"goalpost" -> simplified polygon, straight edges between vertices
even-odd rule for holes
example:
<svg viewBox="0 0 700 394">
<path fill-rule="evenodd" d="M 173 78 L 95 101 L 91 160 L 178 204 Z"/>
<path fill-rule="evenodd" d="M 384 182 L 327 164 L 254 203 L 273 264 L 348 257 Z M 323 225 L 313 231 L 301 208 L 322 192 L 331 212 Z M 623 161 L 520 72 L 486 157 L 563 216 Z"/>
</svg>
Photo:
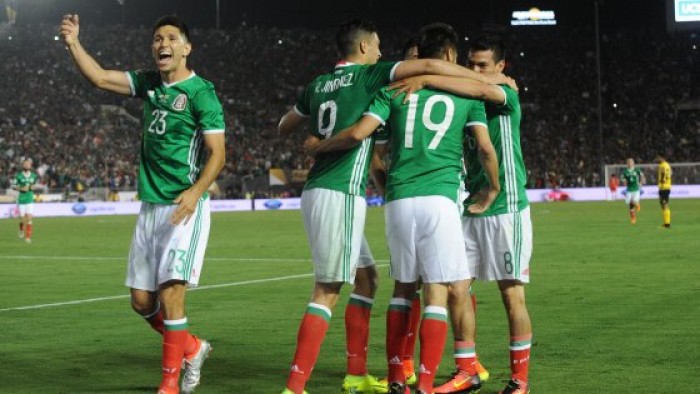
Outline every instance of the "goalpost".
<svg viewBox="0 0 700 394">
<path fill-rule="evenodd" d="M 672 170 L 672 183 L 675 185 L 700 185 L 700 162 L 681 162 L 679 163 L 669 163 Z M 635 163 L 635 167 L 641 170 L 645 180 L 645 185 L 657 185 L 657 174 L 658 164 L 654 163 L 645 163 L 639 164 Z M 604 166 L 605 180 L 605 185 L 608 186 L 611 175 L 615 174 L 620 177 L 627 164 L 607 164 Z"/>
</svg>

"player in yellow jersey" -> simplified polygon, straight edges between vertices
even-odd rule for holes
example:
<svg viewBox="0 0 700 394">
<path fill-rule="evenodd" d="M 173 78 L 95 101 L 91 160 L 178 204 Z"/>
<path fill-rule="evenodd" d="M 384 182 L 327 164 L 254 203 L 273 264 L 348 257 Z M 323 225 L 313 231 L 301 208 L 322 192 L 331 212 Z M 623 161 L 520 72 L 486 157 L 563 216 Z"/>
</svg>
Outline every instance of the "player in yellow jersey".
<svg viewBox="0 0 700 394">
<path fill-rule="evenodd" d="M 672 180 L 672 170 L 663 153 L 659 153 L 654 160 L 659 164 L 657 172 L 657 181 L 659 192 L 659 197 L 662 211 L 663 221 L 663 227 L 670 228 L 671 224 L 671 212 L 668 205 L 670 196 Z"/>
</svg>

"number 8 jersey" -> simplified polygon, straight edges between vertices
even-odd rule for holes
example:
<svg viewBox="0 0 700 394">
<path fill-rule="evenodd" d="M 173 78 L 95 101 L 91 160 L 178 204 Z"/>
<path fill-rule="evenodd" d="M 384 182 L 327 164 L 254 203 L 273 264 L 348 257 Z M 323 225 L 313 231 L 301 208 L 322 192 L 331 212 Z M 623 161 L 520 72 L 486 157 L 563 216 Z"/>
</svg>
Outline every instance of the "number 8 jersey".
<svg viewBox="0 0 700 394">
<path fill-rule="evenodd" d="M 294 108 L 299 115 L 311 118 L 312 128 L 311 134 L 321 139 L 329 138 L 358 121 L 371 103 L 377 91 L 392 81 L 396 67 L 400 63 L 382 62 L 372 65 L 364 65 L 342 62 L 337 64 L 334 72 L 318 76 L 314 81 L 307 86 Z M 369 137 L 351 150 L 332 152 L 318 155 L 308 177 L 305 189 L 321 188 L 334 190 L 354 195 L 364 196 L 367 176 L 374 139 Z"/>
<path fill-rule="evenodd" d="M 140 157 L 139 184 L 139 196 L 142 201 L 159 204 L 172 204 L 179 194 L 189 188 L 198 180 L 202 167 L 204 149 L 203 134 L 223 133 L 225 128 L 223 110 L 217 97 L 212 83 L 198 76 L 194 72 L 186 79 L 170 84 L 164 83 L 158 71 L 131 71 L 126 73 L 130 83 L 132 95 L 144 99 L 143 128 Z"/>
</svg>

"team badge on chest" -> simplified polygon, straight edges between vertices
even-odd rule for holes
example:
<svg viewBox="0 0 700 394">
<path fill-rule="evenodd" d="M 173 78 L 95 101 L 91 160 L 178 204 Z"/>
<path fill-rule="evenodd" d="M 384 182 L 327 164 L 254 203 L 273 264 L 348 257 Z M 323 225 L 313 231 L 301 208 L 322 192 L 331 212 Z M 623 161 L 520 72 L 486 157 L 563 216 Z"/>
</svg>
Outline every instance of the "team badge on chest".
<svg viewBox="0 0 700 394">
<path fill-rule="evenodd" d="M 172 108 L 177 111 L 181 111 L 184 110 L 187 104 L 187 96 L 184 94 L 179 94 L 175 99 L 172 104 Z"/>
</svg>

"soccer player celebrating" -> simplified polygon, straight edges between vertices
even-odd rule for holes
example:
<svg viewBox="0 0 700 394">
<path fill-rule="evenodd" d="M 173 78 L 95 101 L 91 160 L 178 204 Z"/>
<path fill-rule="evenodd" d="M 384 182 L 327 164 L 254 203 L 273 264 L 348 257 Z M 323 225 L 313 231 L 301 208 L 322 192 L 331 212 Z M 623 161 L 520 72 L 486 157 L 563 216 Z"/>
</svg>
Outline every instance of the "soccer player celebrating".
<svg viewBox="0 0 700 394">
<path fill-rule="evenodd" d="M 631 158 L 627 158 L 627 168 L 623 170 L 621 177 L 623 183 L 626 187 L 625 203 L 629 206 L 630 222 L 635 225 L 637 219 L 636 212 L 640 211 L 640 192 L 641 186 L 644 182 L 642 171 L 634 166 L 634 160 Z"/>
<path fill-rule="evenodd" d="M 185 309 L 186 287 L 198 285 L 210 228 L 210 215 L 208 189 L 222 168 L 225 160 L 223 111 L 211 82 L 196 75 L 186 64 L 192 49 L 188 27 L 179 18 L 168 16 L 159 19 L 153 27 L 151 50 L 157 70 L 123 72 L 103 69 L 86 51 L 79 42 L 79 15 L 65 15 L 59 30 L 75 64 L 84 77 L 98 88 L 119 94 L 137 96 L 144 100 L 143 124 L 139 184 L 139 193 L 142 203 L 130 250 L 126 284 L 130 288 L 132 308 L 163 336 L 162 377 L 158 393 L 163 394 L 177 393 L 181 365 L 184 369 L 181 392 L 191 393 L 199 383 L 202 364 L 211 350 L 210 343 L 189 333 Z M 208 159 L 204 162 L 204 151 L 208 152 Z"/>
<path fill-rule="evenodd" d="M 658 153 L 655 159 L 658 164 L 657 177 L 657 181 L 659 192 L 660 205 L 662 210 L 663 224 L 664 228 L 670 228 L 671 224 L 671 212 L 669 207 L 669 203 L 672 180 L 672 170 L 663 153 Z"/>
<path fill-rule="evenodd" d="M 429 76 L 402 81 L 402 89 L 410 91 L 425 85 L 449 91 L 453 93 L 485 100 L 489 134 L 498 155 L 499 171 L 499 180 L 502 187 L 493 205 L 485 212 L 479 213 L 466 209 L 463 224 L 464 237 L 468 260 L 479 280 L 497 281 L 508 316 L 510 333 L 511 378 L 502 394 L 521 394 L 529 392 L 528 371 L 532 333 L 530 318 L 525 303 L 524 284 L 529 282 L 529 261 L 532 249 L 532 230 L 528 202 L 525 189 L 526 173 L 520 143 L 520 129 L 521 111 L 517 92 L 508 86 L 486 88 L 474 84 L 468 80 Z M 501 74 L 505 65 L 505 51 L 501 40 L 485 37 L 475 41 L 470 48 L 469 63 L 471 68 L 486 75 Z M 474 139 L 470 136 L 466 152 L 467 176 L 466 183 L 470 195 L 464 205 L 474 204 L 489 188 L 486 174 L 479 160 Z M 435 390 L 436 393 L 462 392 L 455 385 L 463 380 L 459 369 L 453 379 Z"/>
<path fill-rule="evenodd" d="M 22 163 L 22 171 L 18 172 L 15 178 L 15 182 L 13 188 L 19 192 L 18 200 L 19 218 L 19 238 L 24 238 L 25 242 L 30 243 L 33 229 L 33 222 L 32 224 L 34 201 L 34 185 L 36 184 L 38 177 L 36 173 L 32 171 L 32 159 L 25 159 Z"/>
<path fill-rule="evenodd" d="M 373 266 L 358 271 L 358 257 L 364 228 L 366 204 L 363 196 L 374 139 L 370 138 L 348 150 L 319 155 L 310 172 L 302 196 L 302 212 L 314 262 L 315 282 L 311 301 L 308 305 L 298 332 L 297 347 L 284 393 L 301 394 L 314 366 L 343 283 L 355 284 L 351 303 L 362 307 L 349 316 L 346 309 L 347 354 L 360 357 L 348 357 L 348 373 L 343 383 L 343 392 L 387 392 L 377 379 L 367 374 L 366 363 L 370 309 L 376 289 L 376 270 Z M 281 133 L 294 131 L 310 117 L 313 127 L 312 133 L 306 140 L 311 143 L 328 138 L 358 121 L 378 90 L 393 80 L 421 74 L 436 74 L 469 77 L 488 82 L 499 82 L 452 63 L 434 59 L 413 60 L 398 63 L 380 62 L 379 39 L 375 25 L 365 20 L 355 20 L 342 25 L 336 36 L 336 44 L 341 60 L 333 72 L 321 75 L 308 85 L 294 108 L 284 115 L 278 127 Z"/>
<path fill-rule="evenodd" d="M 498 169 L 495 151 L 489 139 L 483 103 L 437 91 L 423 90 L 416 94 L 392 98 L 392 93 L 383 88 L 379 93 L 361 120 L 353 126 L 330 139 L 306 146 L 316 154 L 338 149 L 347 149 L 364 141 L 381 123 L 390 122 L 391 165 L 386 186 L 386 233 L 391 255 L 391 272 L 396 284 L 387 317 L 387 359 L 389 366 L 389 393 L 403 394 L 409 392 L 405 385 L 406 376 L 401 360 L 409 327 L 411 303 L 418 278 L 422 279 L 426 307 L 420 329 L 421 347 L 421 367 L 417 385 L 419 393 L 433 393 L 433 382 L 442 353 L 447 333 L 447 313 L 448 287 L 454 287 L 458 298 L 454 301 L 463 307 L 458 336 L 463 340 L 459 349 L 465 356 L 465 368 L 468 372 L 468 383 L 459 391 L 464 393 L 478 391 L 481 385 L 475 366 L 474 317 L 468 297 L 468 289 L 472 279 L 463 244 L 458 196 L 465 128 L 471 129 L 492 187 L 479 204 L 469 208 L 475 212 L 483 212 L 499 192 Z M 419 34 L 418 53 L 420 58 L 438 58 L 456 63 L 458 36 L 449 25 L 438 23 L 424 27 Z"/>
</svg>

